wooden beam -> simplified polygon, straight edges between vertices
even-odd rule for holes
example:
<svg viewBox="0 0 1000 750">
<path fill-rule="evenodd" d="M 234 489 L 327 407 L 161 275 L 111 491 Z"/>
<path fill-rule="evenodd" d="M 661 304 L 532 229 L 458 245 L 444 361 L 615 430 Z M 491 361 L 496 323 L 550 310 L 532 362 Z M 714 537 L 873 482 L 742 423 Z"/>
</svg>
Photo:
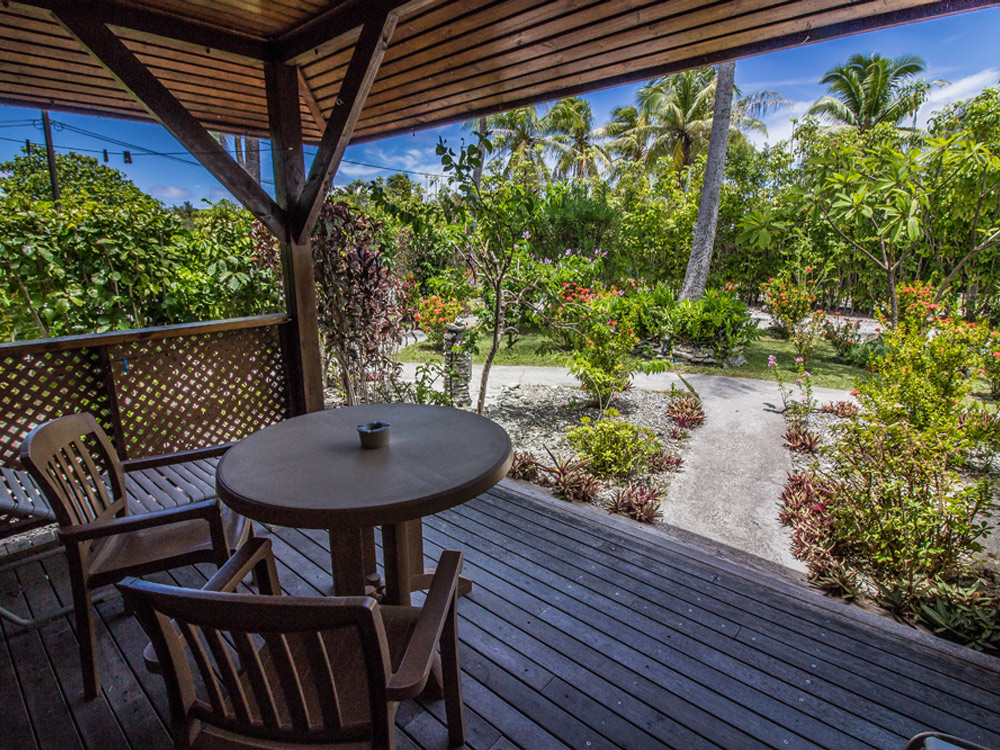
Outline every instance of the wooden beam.
<svg viewBox="0 0 1000 750">
<path fill-rule="evenodd" d="M 253 179 L 225 150 L 184 106 L 102 22 L 93 18 L 86 12 L 59 11 L 56 17 L 90 54 L 186 148 L 249 210 L 259 219 L 280 239 L 288 239 L 285 213 Z"/>
<path fill-rule="evenodd" d="M 265 58 L 267 47 L 265 40 L 206 23 L 193 21 L 169 13 L 112 0 L 98 0 L 87 4 L 87 14 L 94 20 L 108 25 L 131 30 L 147 36 L 170 40 L 187 46 L 216 51 L 260 61 Z M 58 16 L 65 12 L 79 12 L 81 3 L 77 0 L 17 0 L 17 4 L 51 11 Z"/>
<path fill-rule="evenodd" d="M 280 244 L 286 307 L 292 320 L 290 340 L 286 348 L 293 409 L 297 414 L 322 410 L 324 405 L 316 294 L 311 241 L 291 242 L 292 232 L 286 228 L 285 239 Z M 305 183 L 304 157 L 299 99 L 299 73 L 296 67 L 278 63 L 265 62 L 264 67 L 276 201 L 285 212 L 286 220 L 290 217 L 289 208 L 297 204 Z"/>
<path fill-rule="evenodd" d="M 335 1 L 328 8 L 298 28 L 284 35 L 272 43 L 269 51 L 272 59 L 279 62 L 303 62 L 298 59 L 308 54 L 311 58 L 327 52 L 333 48 L 350 40 L 350 35 L 373 19 L 380 12 L 394 13 L 398 16 L 416 12 L 436 0 L 383 0 L 377 3 L 364 0 Z"/>
<path fill-rule="evenodd" d="M 327 122 L 308 82 L 306 79 L 301 67 L 297 67 L 299 91 L 303 100 L 307 106 L 314 121 L 321 133 L 325 130 Z"/>
<path fill-rule="evenodd" d="M 330 175 L 334 174 L 352 137 L 354 129 L 375 78 L 398 19 L 396 12 L 381 8 L 363 27 L 344 77 L 340 90 L 312 164 L 303 192 L 291 213 L 289 224 L 293 241 L 303 243 L 308 239 L 320 209 Z"/>
</svg>

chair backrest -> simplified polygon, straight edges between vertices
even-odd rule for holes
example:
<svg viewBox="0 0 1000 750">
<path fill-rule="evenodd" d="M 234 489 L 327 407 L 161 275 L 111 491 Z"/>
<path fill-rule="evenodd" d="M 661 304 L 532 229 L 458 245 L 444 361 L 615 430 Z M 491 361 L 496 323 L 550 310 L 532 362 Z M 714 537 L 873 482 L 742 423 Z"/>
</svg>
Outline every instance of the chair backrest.
<svg viewBox="0 0 1000 750">
<path fill-rule="evenodd" d="M 107 435 L 90 413 L 79 413 L 52 420 L 36 427 L 28 433 L 20 449 L 21 460 L 48 499 L 60 525 L 67 526 L 107 519 L 127 512 L 123 470 Z M 111 492 L 105 483 L 102 469 L 106 470 Z"/>
<path fill-rule="evenodd" d="M 175 741 L 190 741 L 202 723 L 248 738 L 289 742 L 353 742 L 371 740 L 375 746 L 389 746 L 389 732 L 394 731 L 388 715 L 386 689 L 390 674 L 390 655 L 380 610 L 373 599 L 360 597 L 326 599 L 212 592 L 162 585 L 131 578 L 118 585 L 128 606 L 135 614 L 151 639 L 166 686 Z"/>
</svg>

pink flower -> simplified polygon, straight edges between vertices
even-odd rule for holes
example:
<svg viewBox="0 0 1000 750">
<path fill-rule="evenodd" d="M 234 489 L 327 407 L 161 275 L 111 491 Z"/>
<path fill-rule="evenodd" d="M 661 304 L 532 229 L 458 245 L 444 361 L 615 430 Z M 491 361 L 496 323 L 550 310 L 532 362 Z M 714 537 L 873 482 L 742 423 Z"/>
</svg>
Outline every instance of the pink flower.
<svg viewBox="0 0 1000 750">
<path fill-rule="evenodd" d="M 801 357 L 797 357 L 795 361 L 798 362 L 803 362 L 804 360 L 804 358 L 800 356 Z"/>
</svg>

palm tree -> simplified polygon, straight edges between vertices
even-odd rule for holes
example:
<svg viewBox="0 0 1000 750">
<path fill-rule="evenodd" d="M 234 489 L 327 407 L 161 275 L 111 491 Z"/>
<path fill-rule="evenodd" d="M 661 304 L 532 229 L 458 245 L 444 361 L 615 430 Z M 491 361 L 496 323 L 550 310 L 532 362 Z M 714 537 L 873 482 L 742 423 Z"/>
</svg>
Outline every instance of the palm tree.
<svg viewBox="0 0 1000 750">
<path fill-rule="evenodd" d="M 596 138 L 604 140 L 604 150 L 609 157 L 635 162 L 646 162 L 653 134 L 647 114 L 634 105 L 616 106 L 611 113 L 611 118 L 608 124 L 596 131 Z"/>
<path fill-rule="evenodd" d="M 606 152 L 597 142 L 602 134 L 593 128 L 593 117 L 590 104 L 577 96 L 557 101 L 542 119 L 543 132 L 548 136 L 547 150 L 557 159 L 552 174 L 559 179 L 571 178 L 580 179 L 599 176 L 599 165 L 611 166 Z"/>
<path fill-rule="evenodd" d="M 542 155 L 552 146 L 551 138 L 545 134 L 543 126 L 534 107 L 526 107 L 488 116 L 466 125 L 482 131 L 485 119 L 485 131 L 489 133 L 497 155 L 507 160 L 501 173 L 508 177 L 523 173 L 537 181 L 548 181 L 549 170 Z"/>
<path fill-rule="evenodd" d="M 849 127 L 866 131 L 881 123 L 887 123 L 905 131 L 914 129 L 899 127 L 900 122 L 908 115 L 914 115 L 924 100 L 930 85 L 942 85 L 942 80 L 929 85 L 914 78 L 926 68 L 926 62 L 919 55 L 907 54 L 892 58 L 873 53 L 867 56 L 860 54 L 852 55 L 846 63 L 830 69 L 821 80 L 831 94 L 818 100 L 807 113 L 820 116 L 836 127 Z"/>
<path fill-rule="evenodd" d="M 695 69 L 657 78 L 641 88 L 637 95 L 637 126 L 645 132 L 636 136 L 650 138 L 645 160 L 649 165 L 664 157 L 670 157 L 678 171 L 690 165 L 698 155 L 706 150 L 713 121 L 713 110 L 716 97 L 716 69 L 710 67 Z M 731 105 L 729 141 L 740 138 L 748 131 L 767 132 L 761 119 L 767 112 L 785 105 L 787 101 L 774 91 L 759 91 L 744 97 L 734 84 L 732 93 L 740 98 Z"/>
</svg>

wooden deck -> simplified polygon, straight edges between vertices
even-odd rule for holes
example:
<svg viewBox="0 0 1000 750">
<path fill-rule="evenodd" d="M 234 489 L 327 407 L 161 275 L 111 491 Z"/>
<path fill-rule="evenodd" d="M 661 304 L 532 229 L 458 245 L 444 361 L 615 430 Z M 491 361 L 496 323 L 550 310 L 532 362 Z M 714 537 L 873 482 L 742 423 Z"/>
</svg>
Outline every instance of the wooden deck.
<svg viewBox="0 0 1000 750">
<path fill-rule="evenodd" d="M 469 747 L 486 749 L 571 747 L 578 748 L 901 748 L 908 736 L 931 727 L 1000 748 L 1000 663 L 832 601 L 780 577 L 758 572 L 590 509 L 532 497 L 506 484 L 472 502 L 427 520 L 424 541 L 430 559 L 444 548 L 463 548 L 474 591 L 459 604 Z M 142 668 L 143 633 L 116 599 L 100 605 L 99 632 L 104 691 L 98 700 L 83 702 L 72 618 L 63 618 L 34 633 L 4 625 L 0 653 L 0 748 L 167 748 L 170 743 L 163 723 L 165 702 L 161 683 Z M 326 534 L 285 529 L 272 534 L 285 589 L 296 594 L 329 593 L 330 583 Z M 0 597 L 20 614 L 42 613 L 70 600 L 62 557 L 54 557 L 0 573 Z M 397 720 L 400 748 L 445 748 L 443 702 L 403 704 Z M 199 585 L 208 571 L 188 567 L 171 574 L 179 585 Z"/>
</svg>

